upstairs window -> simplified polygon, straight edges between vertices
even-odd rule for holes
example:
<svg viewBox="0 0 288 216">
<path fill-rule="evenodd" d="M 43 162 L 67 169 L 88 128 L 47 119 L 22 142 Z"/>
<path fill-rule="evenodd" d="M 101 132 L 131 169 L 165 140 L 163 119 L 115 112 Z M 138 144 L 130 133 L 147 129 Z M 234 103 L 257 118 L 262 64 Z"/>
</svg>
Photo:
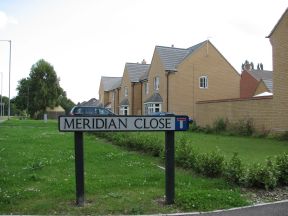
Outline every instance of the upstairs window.
<svg viewBox="0 0 288 216">
<path fill-rule="evenodd" d="M 201 76 L 199 79 L 199 88 L 204 89 L 208 88 L 208 76 Z"/>
<path fill-rule="evenodd" d="M 127 97 L 128 95 L 128 87 L 125 87 L 124 90 L 124 97 Z"/>
<path fill-rule="evenodd" d="M 159 90 L 160 77 L 158 76 L 154 78 L 154 90 Z"/>
</svg>

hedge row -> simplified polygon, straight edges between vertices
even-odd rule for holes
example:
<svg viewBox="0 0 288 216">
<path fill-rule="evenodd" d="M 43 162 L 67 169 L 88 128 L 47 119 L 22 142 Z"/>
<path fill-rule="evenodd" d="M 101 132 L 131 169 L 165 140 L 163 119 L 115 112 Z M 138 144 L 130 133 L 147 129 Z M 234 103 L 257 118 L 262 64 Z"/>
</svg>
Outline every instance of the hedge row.
<svg viewBox="0 0 288 216">
<path fill-rule="evenodd" d="M 213 151 L 209 153 L 202 153 L 193 148 L 192 146 L 186 138 L 183 137 L 176 141 L 175 160 L 176 165 L 186 169 L 190 169 L 199 174 L 204 176 L 213 178 L 216 177 L 222 177 L 231 183 L 246 187 L 250 187 L 265 188 L 266 190 L 273 189 L 277 186 L 284 185 L 288 185 L 288 154 L 286 153 L 276 156 L 275 161 L 268 157 L 265 164 L 256 163 L 249 166 L 243 164 L 237 153 L 235 153 L 228 161 L 221 152 L 220 150 Z M 141 151 L 157 157 L 165 157 L 164 152 L 164 142 L 159 137 L 157 133 L 148 135 L 145 133 L 118 133 L 96 133 L 96 135 L 104 138 L 112 142 L 112 143 L 132 150 Z"/>
</svg>

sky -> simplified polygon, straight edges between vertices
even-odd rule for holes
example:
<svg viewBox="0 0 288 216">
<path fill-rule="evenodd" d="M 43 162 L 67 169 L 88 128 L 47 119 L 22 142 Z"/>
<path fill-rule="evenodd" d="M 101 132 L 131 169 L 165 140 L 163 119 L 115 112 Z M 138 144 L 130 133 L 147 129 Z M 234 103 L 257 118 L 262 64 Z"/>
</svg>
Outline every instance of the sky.
<svg viewBox="0 0 288 216">
<path fill-rule="evenodd" d="M 99 98 L 98 93 L 101 76 L 122 77 L 126 62 L 135 63 L 145 59 L 147 63 L 151 62 L 155 46 L 172 46 L 182 48 L 187 48 L 209 39 L 214 45 L 240 74 L 241 66 L 246 60 L 251 61 L 256 65 L 261 62 L 266 70 L 272 70 L 272 48 L 268 36 L 288 6 L 287 0 L 176 0 L 0 0 L 0 40 L 7 40 L 11 40 L 11 77 L 10 98 L 16 97 L 17 93 L 16 88 L 20 79 L 29 77 L 30 69 L 38 60 L 43 59 L 53 66 L 60 80 L 60 86 L 67 92 L 67 97 L 76 103 L 86 101 L 92 98 Z M 0 80 L 2 75 L 3 79 L 1 88 L 3 95 L 9 97 L 9 41 L 0 41 Z"/>
</svg>

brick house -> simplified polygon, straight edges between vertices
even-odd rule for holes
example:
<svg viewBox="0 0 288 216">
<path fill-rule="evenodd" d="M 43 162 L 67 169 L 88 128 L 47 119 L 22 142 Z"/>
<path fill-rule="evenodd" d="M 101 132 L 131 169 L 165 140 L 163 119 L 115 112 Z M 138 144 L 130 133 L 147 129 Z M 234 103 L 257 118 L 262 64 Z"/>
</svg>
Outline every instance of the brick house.
<svg viewBox="0 0 288 216">
<path fill-rule="evenodd" d="M 99 90 L 99 99 L 101 106 L 105 107 L 111 110 L 112 112 L 117 113 L 120 111 L 118 110 L 119 104 L 119 92 L 121 81 L 122 81 L 122 77 L 112 77 L 102 76 L 100 81 Z"/>
<path fill-rule="evenodd" d="M 121 83 L 120 87 L 119 98 L 119 112 L 116 114 L 125 115 L 141 115 L 142 111 L 142 96 L 141 98 L 142 92 L 142 81 L 143 77 L 147 72 L 150 66 L 150 64 L 146 64 L 145 60 L 143 60 L 142 63 L 126 63 L 125 66 Z"/>
<path fill-rule="evenodd" d="M 196 101 L 203 100 L 207 100 L 233 98 L 239 98 L 240 94 L 240 75 L 214 46 L 209 40 L 207 40 L 186 49 L 172 47 L 156 46 L 153 55 L 147 78 L 148 82 L 143 85 L 143 108 L 143 114 L 147 114 L 158 111 L 172 112 L 178 114 L 184 114 L 195 118 L 196 109 L 195 105 Z"/>
<path fill-rule="evenodd" d="M 241 74 L 240 87 L 240 98 L 249 98 L 262 93 L 265 92 L 273 93 L 272 71 L 269 71 L 258 68 L 256 71 L 253 67 L 252 68 L 250 63 L 246 63 Z"/>
<path fill-rule="evenodd" d="M 272 46 L 273 60 L 273 70 L 271 83 L 267 82 L 265 84 L 265 78 L 255 78 L 251 73 L 242 75 L 242 79 L 251 80 L 251 76 L 257 80 L 262 80 L 257 82 L 250 84 L 250 89 L 245 93 L 252 95 L 252 93 L 257 94 L 266 88 L 273 91 L 273 96 L 268 96 L 234 99 L 210 101 L 201 101 L 197 103 L 198 112 L 196 113 L 199 120 L 197 123 L 201 126 L 212 125 L 215 120 L 221 118 L 227 118 L 231 122 L 235 122 L 242 120 L 252 119 L 255 129 L 259 131 L 270 131 L 273 133 L 288 131 L 288 53 L 288 8 L 286 10 L 277 23 L 271 32 L 268 37 Z M 242 90 L 241 96 L 245 95 Z M 258 71 L 259 74 L 262 71 Z"/>
<path fill-rule="evenodd" d="M 268 37 L 272 46 L 273 64 L 273 130 L 277 132 L 288 131 L 288 7 L 271 32 Z"/>
</svg>

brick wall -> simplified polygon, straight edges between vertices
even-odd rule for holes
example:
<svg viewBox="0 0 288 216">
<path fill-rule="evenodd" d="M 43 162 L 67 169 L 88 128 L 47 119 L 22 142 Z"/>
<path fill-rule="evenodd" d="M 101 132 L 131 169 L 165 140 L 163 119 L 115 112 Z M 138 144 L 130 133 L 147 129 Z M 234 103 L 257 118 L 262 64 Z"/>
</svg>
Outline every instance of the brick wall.
<svg viewBox="0 0 288 216">
<path fill-rule="evenodd" d="M 279 21 L 270 37 L 270 41 L 272 45 L 273 59 L 273 92 L 274 104 L 273 108 L 275 114 L 273 120 L 273 130 L 277 132 L 280 131 L 288 131 L 288 8 Z"/>
<path fill-rule="evenodd" d="M 209 101 L 202 101 L 196 103 L 197 110 L 196 117 L 196 121 L 197 125 L 202 126 L 208 125 L 212 126 L 215 121 L 220 118 L 227 119 L 231 122 L 236 122 L 242 120 L 253 119 L 254 125 L 257 131 L 267 130 L 271 130 L 272 126 L 273 104 L 273 97 L 268 96 L 266 97 L 262 97 L 246 99 L 232 99 Z"/>
</svg>

